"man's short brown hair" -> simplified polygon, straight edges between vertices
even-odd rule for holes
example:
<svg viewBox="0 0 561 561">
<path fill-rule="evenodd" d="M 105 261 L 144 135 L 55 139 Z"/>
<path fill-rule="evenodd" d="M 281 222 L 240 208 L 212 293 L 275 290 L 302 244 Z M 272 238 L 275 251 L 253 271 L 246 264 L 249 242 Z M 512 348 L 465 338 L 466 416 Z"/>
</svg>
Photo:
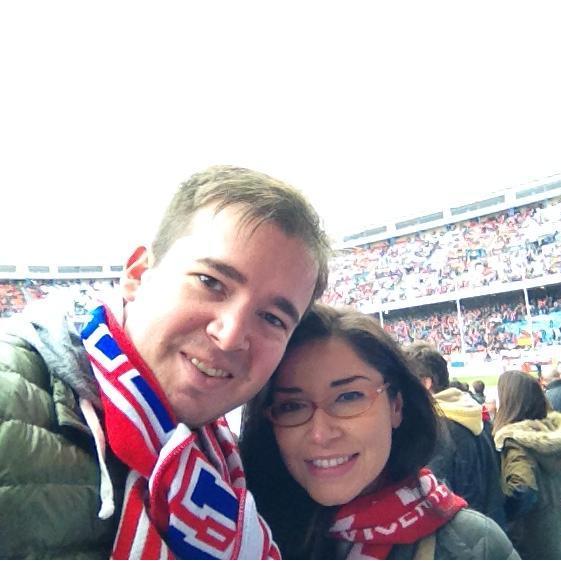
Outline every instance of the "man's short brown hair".
<svg viewBox="0 0 561 561">
<path fill-rule="evenodd" d="M 216 213 L 228 207 L 235 206 L 241 208 L 241 224 L 252 224 L 256 229 L 262 222 L 273 222 L 288 236 L 300 238 L 305 242 L 318 264 L 318 277 L 311 301 L 318 299 L 326 288 L 328 276 L 328 260 L 331 254 L 330 244 L 316 211 L 301 193 L 293 187 L 262 173 L 243 168 L 222 165 L 211 167 L 194 175 L 188 180 L 180 185 L 165 212 L 152 245 L 152 251 L 157 265 L 176 240 L 188 233 L 192 217 L 201 208 L 214 205 Z"/>
</svg>

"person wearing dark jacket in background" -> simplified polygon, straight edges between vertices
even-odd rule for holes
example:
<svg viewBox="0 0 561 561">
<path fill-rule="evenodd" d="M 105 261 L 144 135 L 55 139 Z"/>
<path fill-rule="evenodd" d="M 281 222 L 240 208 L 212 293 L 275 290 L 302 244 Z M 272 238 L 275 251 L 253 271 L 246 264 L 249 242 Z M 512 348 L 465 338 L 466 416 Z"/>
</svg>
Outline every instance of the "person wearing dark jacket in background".
<svg viewBox="0 0 561 561">
<path fill-rule="evenodd" d="M 433 395 L 439 415 L 443 421 L 435 452 L 428 466 L 436 476 L 446 482 L 451 489 L 466 500 L 470 507 L 492 518 L 504 528 L 506 524 L 504 508 L 504 497 L 500 485 L 500 471 L 498 458 L 491 436 L 491 427 L 486 430 L 482 415 L 482 406 L 473 399 L 468 393 L 449 387 L 449 374 L 446 360 L 442 356 L 434 347 L 424 343 L 416 343 L 403 349 L 411 360 L 411 366 L 424 385 Z"/>
<path fill-rule="evenodd" d="M 545 388 L 545 394 L 551 405 L 554 410 L 561 412 L 561 372 L 556 367 L 542 373 L 542 383 Z"/>
</svg>

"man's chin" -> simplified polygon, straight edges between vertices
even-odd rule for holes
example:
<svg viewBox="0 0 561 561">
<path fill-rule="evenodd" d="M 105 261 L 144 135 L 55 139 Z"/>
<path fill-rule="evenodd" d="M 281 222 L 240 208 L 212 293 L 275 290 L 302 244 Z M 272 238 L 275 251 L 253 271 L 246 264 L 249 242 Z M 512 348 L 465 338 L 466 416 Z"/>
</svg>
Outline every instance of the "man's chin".
<svg viewBox="0 0 561 561">
<path fill-rule="evenodd" d="M 208 413 L 207 414 L 193 415 L 177 415 L 177 421 L 183 423 L 192 429 L 197 429 L 202 427 L 224 416 L 224 414 L 214 414 L 210 417 Z"/>
<path fill-rule="evenodd" d="M 202 404 L 200 398 L 198 400 L 193 396 L 183 396 L 185 399 L 177 400 L 172 405 L 177 421 L 182 423 L 192 429 L 200 428 L 210 423 L 237 411 L 240 410 L 240 413 L 234 413 L 233 419 L 240 417 L 239 423 L 241 420 L 241 405 L 237 403 L 221 407 L 217 412 L 217 402 Z M 180 413 L 185 411 L 185 414 Z M 212 409 L 209 405 L 213 406 Z"/>
</svg>

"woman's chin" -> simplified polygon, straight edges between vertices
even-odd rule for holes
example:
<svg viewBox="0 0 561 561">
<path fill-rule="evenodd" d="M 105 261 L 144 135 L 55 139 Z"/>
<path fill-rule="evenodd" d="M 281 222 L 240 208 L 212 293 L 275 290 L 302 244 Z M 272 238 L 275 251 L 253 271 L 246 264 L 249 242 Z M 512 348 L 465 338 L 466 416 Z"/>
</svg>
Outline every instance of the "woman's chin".
<svg viewBox="0 0 561 561">
<path fill-rule="evenodd" d="M 358 493 L 344 493 L 322 492 L 315 492 L 309 494 L 315 501 L 323 506 L 329 507 L 336 506 L 340 506 L 346 504 L 351 501 L 358 496 Z"/>
</svg>

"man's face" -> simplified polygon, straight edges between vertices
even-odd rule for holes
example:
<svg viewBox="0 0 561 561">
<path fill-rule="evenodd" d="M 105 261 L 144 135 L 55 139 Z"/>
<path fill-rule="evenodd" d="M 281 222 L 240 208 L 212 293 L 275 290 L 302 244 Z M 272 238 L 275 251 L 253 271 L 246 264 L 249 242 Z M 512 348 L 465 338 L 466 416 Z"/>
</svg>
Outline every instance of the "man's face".
<svg viewBox="0 0 561 561">
<path fill-rule="evenodd" d="M 125 329 L 137 349 L 160 383 L 178 419 L 191 427 L 201 426 L 244 403 L 258 392 L 272 374 L 283 354 L 290 336 L 310 302 L 318 274 L 317 264 L 303 240 L 286 236 L 274 223 L 263 223 L 253 232 L 254 225 L 239 225 L 239 210 L 231 206 L 215 215 L 213 208 L 202 208 L 193 216 L 188 233 L 173 244 L 157 266 L 151 266 L 149 256 L 143 256 L 136 266 L 127 268 Z"/>
</svg>

